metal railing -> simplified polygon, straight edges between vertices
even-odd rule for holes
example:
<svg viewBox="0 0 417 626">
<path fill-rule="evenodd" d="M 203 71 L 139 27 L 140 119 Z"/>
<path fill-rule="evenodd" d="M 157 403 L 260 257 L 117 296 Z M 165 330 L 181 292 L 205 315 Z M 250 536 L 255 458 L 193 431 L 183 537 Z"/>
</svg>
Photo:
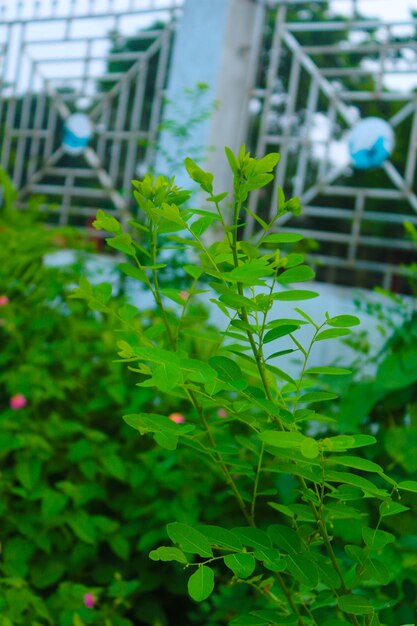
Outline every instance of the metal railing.
<svg viewBox="0 0 417 626">
<path fill-rule="evenodd" d="M 358 19 L 354 5 L 353 16 L 316 21 L 306 15 L 297 14 L 297 5 L 307 6 L 298 0 L 261 1 L 258 8 L 262 13 L 257 72 L 251 95 L 252 114 L 249 124 L 249 140 L 259 157 L 272 149 L 281 153 L 275 189 L 271 196 L 256 195 L 251 208 L 261 215 L 273 216 L 276 211 L 278 185 L 284 189 L 286 196 L 299 196 L 304 212 L 295 220 L 287 217 L 286 230 L 293 228 L 319 243 L 319 251 L 310 254 L 318 262 L 318 276 L 342 284 L 355 284 L 368 287 L 378 284 L 403 289 L 402 276 L 408 272 L 401 266 L 413 258 L 414 250 L 403 234 L 402 222 L 407 221 L 417 224 L 416 166 L 417 146 L 417 43 L 412 36 L 398 35 L 405 27 L 416 33 L 417 20 L 383 22 L 373 19 Z M 350 130 L 360 119 L 376 115 L 386 119 L 397 135 L 397 148 L 379 169 L 364 173 L 352 168 L 347 149 L 347 137 Z M 408 77 L 409 85 L 393 88 L 393 77 Z M 248 236 L 257 225 L 252 219 L 245 228 Z"/>
<path fill-rule="evenodd" d="M 47 212 L 52 221 L 82 225 L 100 208 L 106 208 L 125 215 L 129 210 L 130 181 L 137 176 L 137 170 L 152 165 L 167 78 L 173 34 L 182 2 L 178 0 L 81 0 L 7 1 L 0 4 L 0 161 L 18 190 L 18 203 L 23 209 L 35 196 L 40 207 Z M 94 133 L 87 147 L 81 155 L 70 155 L 63 144 L 64 123 L 76 112 L 81 112 L 89 118 Z"/>
</svg>

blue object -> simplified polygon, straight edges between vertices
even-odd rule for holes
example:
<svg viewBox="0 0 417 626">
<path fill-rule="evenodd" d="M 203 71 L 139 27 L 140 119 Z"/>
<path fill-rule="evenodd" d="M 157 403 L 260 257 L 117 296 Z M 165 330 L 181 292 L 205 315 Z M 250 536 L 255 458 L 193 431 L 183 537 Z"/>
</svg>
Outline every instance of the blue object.
<svg viewBox="0 0 417 626">
<path fill-rule="evenodd" d="M 365 170 L 381 166 L 383 162 L 389 158 L 392 152 L 394 145 L 394 133 L 392 128 L 385 120 L 374 117 L 370 117 L 362 120 L 353 128 L 350 134 L 349 145 L 349 151 L 353 167 L 357 169 Z"/>
<path fill-rule="evenodd" d="M 92 125 L 90 119 L 84 113 L 75 113 L 68 118 L 65 123 L 63 137 L 63 147 L 66 152 L 73 155 L 78 155 L 82 153 L 88 145 L 92 135 Z"/>
</svg>

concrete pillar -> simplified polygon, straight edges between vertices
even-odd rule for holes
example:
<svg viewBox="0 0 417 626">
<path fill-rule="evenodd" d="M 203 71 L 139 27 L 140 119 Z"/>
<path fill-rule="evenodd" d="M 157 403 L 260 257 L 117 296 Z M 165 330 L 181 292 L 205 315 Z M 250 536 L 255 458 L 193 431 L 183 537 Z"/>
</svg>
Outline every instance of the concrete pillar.
<svg viewBox="0 0 417 626">
<path fill-rule="evenodd" d="M 182 141 L 165 130 L 162 134 L 156 168 L 158 172 L 174 175 L 181 186 L 189 186 L 188 178 L 182 167 L 180 171 L 169 171 L 169 162 L 182 160 L 196 149 L 207 155 L 206 162 L 201 164 L 215 174 L 215 191 L 229 190 L 231 179 L 224 154 L 224 145 L 236 150 L 245 139 L 243 135 L 247 110 L 251 51 L 259 7 L 253 0 L 185 0 L 184 8 L 175 42 L 167 98 L 172 102 L 165 109 L 164 120 L 188 120 L 192 115 L 190 100 L 183 90 L 193 90 L 198 83 L 206 83 L 208 88 L 201 99 L 202 108 L 208 108 L 213 101 L 218 101 L 218 108 L 209 118 L 194 127 L 190 140 Z"/>
</svg>

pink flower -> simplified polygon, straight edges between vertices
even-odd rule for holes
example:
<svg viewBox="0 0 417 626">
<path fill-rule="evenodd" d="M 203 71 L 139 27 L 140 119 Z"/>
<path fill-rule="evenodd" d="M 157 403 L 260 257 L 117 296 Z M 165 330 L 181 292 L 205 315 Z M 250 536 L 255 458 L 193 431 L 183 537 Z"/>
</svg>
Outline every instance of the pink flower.
<svg viewBox="0 0 417 626">
<path fill-rule="evenodd" d="M 27 404 L 27 400 L 26 398 L 23 394 L 19 393 L 12 396 L 9 401 L 10 407 L 14 410 L 18 410 L 26 406 Z"/>
<path fill-rule="evenodd" d="M 179 294 L 180 298 L 186 301 L 187 300 L 188 300 L 190 293 L 184 290 L 181 290 Z"/>
<path fill-rule="evenodd" d="M 217 416 L 220 418 L 226 418 L 228 414 L 225 408 L 219 408 L 217 411 Z"/>
<path fill-rule="evenodd" d="M 0 298 L 0 306 L 5 306 L 9 304 L 9 298 L 5 295 L 1 295 Z"/>
<path fill-rule="evenodd" d="M 91 593 L 86 593 L 83 597 L 83 602 L 86 607 L 92 609 L 94 606 L 96 601 L 94 595 Z"/>
<path fill-rule="evenodd" d="M 169 415 L 169 419 L 175 423 L 178 424 L 186 422 L 184 416 L 179 413 L 173 413 Z"/>
</svg>

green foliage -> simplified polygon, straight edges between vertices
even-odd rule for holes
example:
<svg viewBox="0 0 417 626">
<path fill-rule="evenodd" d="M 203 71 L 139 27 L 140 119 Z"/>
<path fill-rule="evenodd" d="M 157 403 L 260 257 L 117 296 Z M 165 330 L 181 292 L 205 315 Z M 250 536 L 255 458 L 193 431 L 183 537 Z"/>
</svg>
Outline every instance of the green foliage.
<svg viewBox="0 0 417 626">
<path fill-rule="evenodd" d="M 412 620 L 414 597 L 406 588 L 414 580 L 415 542 L 402 544 L 394 539 L 398 531 L 397 515 L 415 505 L 416 481 L 389 476 L 373 451 L 382 445 L 365 428 L 343 431 L 325 408 L 337 397 L 335 381 L 350 381 L 350 371 L 331 364 L 308 368 L 309 357 L 317 342 L 348 336 L 360 322 L 354 315 L 325 316 L 315 321 L 305 311 L 295 307 L 293 319 L 271 319 L 272 305 L 281 300 L 306 300 L 317 295 L 314 291 L 297 289 L 299 283 L 313 278 L 314 272 L 286 247 L 296 240 L 276 231 L 280 215 L 300 212 L 297 198 L 286 201 L 280 191 L 276 214 L 269 224 L 258 218 L 260 230 L 255 241 L 245 242 L 238 237 L 246 216 L 248 194 L 269 184 L 280 156 L 274 153 L 256 161 L 242 148 L 237 156 L 225 150 L 234 178 L 233 198 L 228 202 L 226 193 L 213 196 L 212 177 L 188 157 L 185 165 L 190 176 L 207 195 L 208 210 L 187 207 L 185 193 L 175 187 L 173 181 L 148 176 L 134 183 L 136 199 L 144 217 L 146 263 L 142 262 L 136 250 L 135 236 L 114 226 L 116 237 L 129 242 L 126 252 L 131 263 L 121 267 L 154 296 L 157 314 L 150 329 L 139 328 L 119 344 L 119 359 L 139 375 L 139 384 L 161 399 L 167 394 L 187 408 L 185 424 L 168 420 L 163 413 L 140 412 L 127 415 L 124 420 L 149 442 L 149 434 L 162 449 L 174 450 L 193 506 L 188 512 L 178 511 L 166 528 L 173 545 L 151 550 L 151 560 L 180 562 L 189 575 L 188 593 L 202 608 L 189 613 L 189 621 L 207 624 L 256 625 L 291 624 L 302 626 L 324 624 L 385 625 Z M 160 289 L 161 259 L 166 249 L 182 250 L 189 249 L 191 262 L 185 267 L 186 293 L 165 293 Z M 224 325 L 217 334 L 203 324 L 195 309 L 199 293 L 210 287 L 210 301 L 223 315 Z M 303 359 L 296 378 L 274 363 L 292 351 Z M 97 297 L 86 281 L 75 294 L 97 309 Z M 208 243 L 203 233 L 216 222 L 217 238 Z M 267 360 L 263 345 L 276 343 L 276 350 Z M 292 340 L 293 349 L 279 349 L 282 337 Z M 96 225 L 100 227 L 105 217 L 100 215 Z M 200 340 L 190 347 L 190 337 Z M 193 467 L 185 464 L 192 457 Z"/>
<path fill-rule="evenodd" d="M 136 307 L 113 295 L 110 283 L 92 284 L 80 275 L 85 274 L 88 248 L 72 231 L 46 228 L 31 216 L 13 209 L 13 189 L 8 186 L 7 209 L 0 217 L 0 458 L 1 466 L 0 489 L 1 552 L 0 569 L 0 623 L 5 626 L 87 625 L 114 626 L 167 625 L 181 605 L 185 611 L 192 600 L 178 602 L 180 585 L 147 557 L 150 550 L 167 539 L 163 527 L 183 511 L 185 516 L 195 506 L 177 468 L 176 454 L 169 445 L 169 436 L 178 436 L 178 427 L 165 416 L 182 409 L 181 399 L 165 396 L 162 404 L 148 387 L 136 387 L 137 375 L 126 369 L 123 363 L 114 362 L 114 342 L 132 340 L 139 329 L 152 333 L 154 313 L 150 310 L 141 321 Z M 161 413 L 172 428 L 165 439 L 154 437 L 168 449 L 152 448 L 147 441 L 138 442 L 135 432 L 119 418 L 125 409 L 131 413 Z M 70 265 L 44 264 L 46 256 L 73 247 L 75 261 Z M 186 562 L 179 549 L 155 550 L 158 559 Z M 116 235 L 121 232 L 111 217 L 98 214 L 97 223 Z M 94 311 L 88 308 L 84 299 L 67 297 L 79 281 L 81 293 L 87 293 Z M 90 610 L 82 600 L 90 592 L 96 601 Z M 181 459 L 192 469 L 196 461 Z M 183 431 L 192 430 L 191 424 L 183 424 Z M 114 315 L 102 315 L 110 309 Z M 124 324 L 124 333 L 117 331 Z"/>
</svg>

